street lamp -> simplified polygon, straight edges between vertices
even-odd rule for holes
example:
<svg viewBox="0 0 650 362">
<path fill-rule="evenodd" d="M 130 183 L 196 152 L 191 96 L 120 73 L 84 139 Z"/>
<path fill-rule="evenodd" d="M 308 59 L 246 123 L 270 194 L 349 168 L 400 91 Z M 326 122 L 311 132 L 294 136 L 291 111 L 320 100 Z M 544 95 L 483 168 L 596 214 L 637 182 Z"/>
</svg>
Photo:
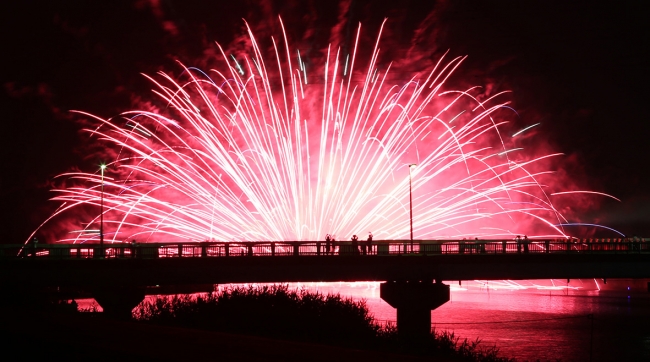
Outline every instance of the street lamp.
<svg viewBox="0 0 650 362">
<path fill-rule="evenodd" d="M 409 187 L 410 207 L 410 230 L 411 250 L 412 253 L 413 249 L 413 223 L 412 194 L 412 182 L 411 169 L 416 166 L 418 165 L 414 164 L 409 164 Z"/>
<path fill-rule="evenodd" d="M 104 171 L 106 167 L 105 163 L 100 165 L 101 175 L 101 202 L 100 225 L 100 257 L 104 258 L 104 233 L 103 225 L 104 203 Z"/>
</svg>

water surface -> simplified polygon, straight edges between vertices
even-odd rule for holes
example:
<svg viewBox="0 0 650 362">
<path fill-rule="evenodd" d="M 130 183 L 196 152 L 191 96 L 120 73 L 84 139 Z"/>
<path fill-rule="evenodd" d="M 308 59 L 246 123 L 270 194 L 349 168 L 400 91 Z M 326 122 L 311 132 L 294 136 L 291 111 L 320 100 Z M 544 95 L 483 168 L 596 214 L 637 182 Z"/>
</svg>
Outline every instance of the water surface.
<svg viewBox="0 0 650 362">
<path fill-rule="evenodd" d="M 457 337 L 472 341 L 479 339 L 484 347 L 498 346 L 501 356 L 515 358 L 519 361 L 650 361 L 650 294 L 647 290 L 646 281 L 611 281 L 606 285 L 596 280 L 546 280 L 542 281 L 518 281 L 462 282 L 444 282 L 451 286 L 451 300 L 431 313 L 433 329 L 453 331 Z M 306 289 L 313 292 L 338 294 L 365 301 L 374 318 L 381 323 L 396 323 L 396 310 L 379 298 L 379 282 L 293 283 L 289 287 Z M 82 309 L 94 304 L 92 300 L 78 301 Z"/>
</svg>

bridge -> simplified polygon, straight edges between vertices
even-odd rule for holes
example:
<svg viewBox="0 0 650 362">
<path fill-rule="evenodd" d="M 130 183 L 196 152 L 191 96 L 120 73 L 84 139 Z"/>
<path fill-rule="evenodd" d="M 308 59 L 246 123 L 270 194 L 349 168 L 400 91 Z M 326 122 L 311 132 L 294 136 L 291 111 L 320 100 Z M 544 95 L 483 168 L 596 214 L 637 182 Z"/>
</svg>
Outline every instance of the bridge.
<svg viewBox="0 0 650 362">
<path fill-rule="evenodd" d="M 20 293 L 48 289 L 84 291 L 95 298 L 107 314 L 129 318 L 132 309 L 144 298 L 146 291 L 171 286 L 206 285 L 234 283 L 369 281 L 383 282 L 380 287 L 381 298 L 397 309 L 398 332 L 410 338 L 428 335 L 431 321 L 430 311 L 449 301 L 449 287 L 441 281 L 458 280 L 621 278 L 650 278 L 650 238 L 604 239 L 570 239 L 537 240 L 385 240 L 354 243 L 350 241 L 327 243 L 323 241 L 265 242 L 109 243 L 104 245 L 94 244 L 40 244 L 0 246 L 0 288 Z"/>
</svg>

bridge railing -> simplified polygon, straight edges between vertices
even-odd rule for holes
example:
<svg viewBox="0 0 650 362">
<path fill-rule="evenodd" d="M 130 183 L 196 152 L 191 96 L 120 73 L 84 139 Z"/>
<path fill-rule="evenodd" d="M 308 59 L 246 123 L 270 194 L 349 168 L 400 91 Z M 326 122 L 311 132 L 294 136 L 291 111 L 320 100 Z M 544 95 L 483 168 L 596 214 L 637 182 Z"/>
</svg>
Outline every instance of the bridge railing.
<svg viewBox="0 0 650 362">
<path fill-rule="evenodd" d="M 532 254 L 581 253 L 650 253 L 650 238 L 627 238 L 625 239 L 590 239 L 500 240 L 378 240 L 369 244 L 365 241 L 360 241 L 356 244 L 350 241 L 334 242 L 328 243 L 324 241 L 246 242 L 197 242 L 143 243 L 106 243 L 103 248 L 98 244 L 48 244 L 0 245 L 0 259 L 23 258 L 76 259 L 90 259 L 95 258 L 118 259 L 128 258 L 147 259 L 165 258 L 230 257 L 341 256 L 421 256 L 483 254 L 511 254 L 528 253 Z"/>
</svg>

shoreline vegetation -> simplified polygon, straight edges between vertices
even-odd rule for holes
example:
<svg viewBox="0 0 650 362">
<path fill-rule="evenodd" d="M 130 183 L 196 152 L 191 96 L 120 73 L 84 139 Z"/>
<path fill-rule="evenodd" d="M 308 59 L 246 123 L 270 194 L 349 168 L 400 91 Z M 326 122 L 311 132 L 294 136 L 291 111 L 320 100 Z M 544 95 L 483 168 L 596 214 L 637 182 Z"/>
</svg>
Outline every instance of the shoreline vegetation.
<svg viewBox="0 0 650 362">
<path fill-rule="evenodd" d="M 202 295 L 184 295 L 162 296 L 141 303 L 133 312 L 134 319 L 141 323 L 265 337 L 284 340 L 324 344 L 341 347 L 422 356 L 440 357 L 446 360 L 494 362 L 507 362 L 515 360 L 497 355 L 499 350 L 496 346 L 486 347 L 480 345 L 480 340 L 470 341 L 466 339 L 461 341 L 453 332 L 433 330 L 428 341 L 414 345 L 405 344 L 398 339 L 396 325 L 390 324 L 380 325 L 369 312 L 365 302 L 330 294 L 325 295 L 300 289 L 291 291 L 287 285 L 245 286 L 230 287 Z"/>
</svg>

